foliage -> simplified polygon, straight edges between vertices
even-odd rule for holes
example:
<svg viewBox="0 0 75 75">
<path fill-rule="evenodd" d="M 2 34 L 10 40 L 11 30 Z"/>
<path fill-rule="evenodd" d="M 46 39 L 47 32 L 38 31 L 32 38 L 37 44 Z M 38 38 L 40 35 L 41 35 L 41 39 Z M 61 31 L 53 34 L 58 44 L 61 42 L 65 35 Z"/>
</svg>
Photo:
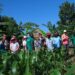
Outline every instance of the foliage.
<svg viewBox="0 0 75 75">
<path fill-rule="evenodd" d="M 58 29 L 62 32 L 63 29 L 67 29 L 69 32 L 69 30 L 72 31 L 75 29 L 75 17 L 74 19 L 75 13 L 75 3 L 70 3 L 67 1 L 63 3 L 62 3 L 61 7 L 60 5 L 59 16 L 60 20 L 58 22 L 58 26 L 59 24 Z"/>
<path fill-rule="evenodd" d="M 23 50 L 20 51 L 15 54 L 11 54 L 10 52 L 0 52 L 0 75 L 63 75 L 61 74 L 66 75 L 68 75 L 70 71 L 70 75 L 73 75 L 75 67 L 75 65 L 72 65 L 66 62 L 66 60 L 64 58 L 65 56 L 63 48 L 62 50 L 57 50 L 53 52 L 49 52 L 46 50 L 42 50 L 37 53 L 36 51 L 30 52 L 26 52 Z"/>
<path fill-rule="evenodd" d="M 42 24 L 46 27 L 47 27 L 48 30 L 52 33 L 53 33 L 57 30 L 56 29 L 55 25 L 52 25 L 50 21 L 46 24 Z"/>
<path fill-rule="evenodd" d="M 40 26 L 36 24 L 31 22 L 28 22 L 26 23 L 22 26 L 26 29 L 25 30 L 26 33 L 31 32 L 38 28 Z"/>
<path fill-rule="evenodd" d="M 21 30 L 21 26 L 17 24 L 15 20 L 13 19 L 15 18 L 4 16 L 0 16 L 0 23 L 3 23 L 1 24 L 0 25 L 0 30 L 2 30 L 2 34 L 5 33 L 6 33 L 8 37 L 11 37 L 11 35 L 16 34 L 16 35 L 20 35 L 22 31 Z"/>
<path fill-rule="evenodd" d="M 67 68 L 67 73 L 66 71 L 65 75 L 75 75 L 75 64 L 72 64 L 71 66 Z"/>
<path fill-rule="evenodd" d="M 42 30 L 40 30 L 43 36 L 46 36 L 46 32 Z"/>
</svg>

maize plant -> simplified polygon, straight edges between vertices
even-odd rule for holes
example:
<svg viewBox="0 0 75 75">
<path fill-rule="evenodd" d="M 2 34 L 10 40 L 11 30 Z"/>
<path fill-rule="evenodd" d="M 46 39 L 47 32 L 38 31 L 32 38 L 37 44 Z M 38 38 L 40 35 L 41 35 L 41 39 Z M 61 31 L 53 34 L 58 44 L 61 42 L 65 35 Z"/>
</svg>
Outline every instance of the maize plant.
<svg viewBox="0 0 75 75">
<path fill-rule="evenodd" d="M 58 49 L 60 50 L 56 50 L 52 52 L 48 52 L 48 50 L 40 50 L 38 53 L 35 51 L 34 50 L 31 52 L 26 51 L 26 53 L 24 50 L 20 50 L 20 51 L 14 54 L 13 54 L 9 52 L 0 52 L 0 75 L 75 75 L 75 70 L 74 72 L 75 68 L 75 65 L 70 62 L 71 63 L 66 62 L 65 57 L 66 57 L 65 52 L 65 50 L 63 49 Z"/>
</svg>

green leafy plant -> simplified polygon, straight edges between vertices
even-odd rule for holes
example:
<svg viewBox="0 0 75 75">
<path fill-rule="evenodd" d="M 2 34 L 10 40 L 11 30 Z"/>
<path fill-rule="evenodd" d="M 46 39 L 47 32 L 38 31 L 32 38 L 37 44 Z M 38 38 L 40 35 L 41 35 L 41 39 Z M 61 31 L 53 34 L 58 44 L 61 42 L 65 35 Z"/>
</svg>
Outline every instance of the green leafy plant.
<svg viewBox="0 0 75 75">
<path fill-rule="evenodd" d="M 72 65 L 70 61 L 68 64 L 68 61 L 67 63 L 65 59 L 64 59 L 66 55 L 65 56 L 65 52 L 64 48 L 60 48 L 62 49 L 57 50 L 59 49 L 52 51 L 54 52 L 48 52 L 48 50 L 41 50 L 37 53 L 36 51 L 28 52 L 29 51 L 25 52 L 26 51 L 22 50 L 14 54 L 12 54 L 9 52 L 0 52 L 0 75 L 69 75 L 67 74 L 73 75 L 74 73 L 75 66 L 73 64 Z"/>
</svg>

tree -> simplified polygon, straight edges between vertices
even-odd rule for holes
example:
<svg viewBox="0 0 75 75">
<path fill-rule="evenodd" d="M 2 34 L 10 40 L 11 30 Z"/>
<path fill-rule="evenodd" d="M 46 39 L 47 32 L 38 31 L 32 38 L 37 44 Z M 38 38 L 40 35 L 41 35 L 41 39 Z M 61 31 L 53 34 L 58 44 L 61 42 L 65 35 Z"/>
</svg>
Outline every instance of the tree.
<svg viewBox="0 0 75 75">
<path fill-rule="evenodd" d="M 33 32 L 37 27 L 38 29 L 39 25 L 31 22 L 28 22 L 24 24 L 23 27 L 25 28 L 25 32 L 28 33 L 29 32 Z"/>
<path fill-rule="evenodd" d="M 53 24 L 49 21 L 47 24 L 42 24 L 53 34 L 56 30 L 56 29 L 55 25 L 51 25 Z"/>
<path fill-rule="evenodd" d="M 2 34 L 5 33 L 9 36 L 7 37 L 11 37 L 11 35 L 15 34 L 17 36 L 21 34 L 20 27 L 19 26 L 14 19 L 15 18 L 4 16 L 0 16 L 0 20 L 1 24 L 0 25 L 0 29 L 2 32 Z"/>
<path fill-rule="evenodd" d="M 74 30 L 75 28 L 75 4 L 74 3 L 70 3 L 66 1 L 66 2 L 63 3 L 60 7 L 59 16 L 60 20 L 58 22 L 58 26 L 59 24 L 58 29 L 62 31 L 64 29 L 70 30 Z"/>
<path fill-rule="evenodd" d="M 25 35 L 24 30 L 25 30 L 23 26 L 23 23 L 21 21 L 18 26 L 19 34 L 18 32 L 18 37 L 20 38 L 24 37 L 22 36 Z"/>
</svg>

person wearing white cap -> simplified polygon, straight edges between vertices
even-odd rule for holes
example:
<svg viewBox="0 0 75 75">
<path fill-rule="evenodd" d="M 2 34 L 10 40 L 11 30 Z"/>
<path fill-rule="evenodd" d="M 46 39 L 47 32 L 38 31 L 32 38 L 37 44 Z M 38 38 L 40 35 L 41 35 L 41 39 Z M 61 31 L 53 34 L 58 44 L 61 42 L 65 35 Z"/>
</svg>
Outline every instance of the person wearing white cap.
<svg viewBox="0 0 75 75">
<path fill-rule="evenodd" d="M 27 37 L 25 36 L 23 36 L 22 43 L 23 48 L 26 50 L 26 43 Z"/>
<path fill-rule="evenodd" d="M 62 43 L 66 48 L 67 49 L 68 49 L 69 39 L 68 34 L 67 36 L 67 31 L 65 29 L 64 32 L 61 37 L 62 39 Z"/>
</svg>

